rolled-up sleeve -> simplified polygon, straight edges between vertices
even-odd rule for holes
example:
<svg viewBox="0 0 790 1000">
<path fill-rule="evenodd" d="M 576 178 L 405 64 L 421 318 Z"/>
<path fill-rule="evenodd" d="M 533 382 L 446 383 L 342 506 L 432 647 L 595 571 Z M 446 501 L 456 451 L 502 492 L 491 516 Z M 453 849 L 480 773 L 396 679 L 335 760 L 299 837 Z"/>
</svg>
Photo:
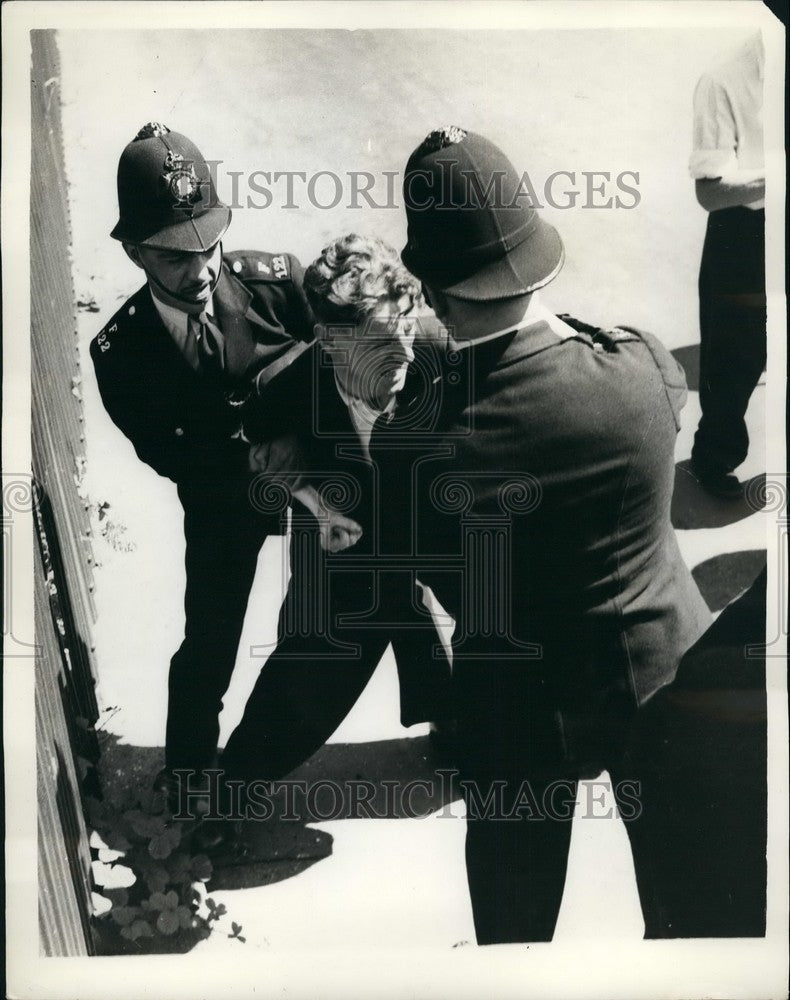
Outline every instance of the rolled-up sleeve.
<svg viewBox="0 0 790 1000">
<path fill-rule="evenodd" d="M 737 168 L 737 137 L 735 120 L 730 102 L 724 87 L 711 76 L 706 74 L 698 82 L 694 95 L 693 149 L 689 162 L 689 173 L 694 180 L 720 178 L 730 170 Z"/>
</svg>

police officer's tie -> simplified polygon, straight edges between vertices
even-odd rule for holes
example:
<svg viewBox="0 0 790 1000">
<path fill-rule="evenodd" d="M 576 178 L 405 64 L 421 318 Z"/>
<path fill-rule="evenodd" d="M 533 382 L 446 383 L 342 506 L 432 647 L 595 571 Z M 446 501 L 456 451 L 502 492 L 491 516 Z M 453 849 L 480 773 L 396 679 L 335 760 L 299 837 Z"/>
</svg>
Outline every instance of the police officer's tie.
<svg viewBox="0 0 790 1000">
<path fill-rule="evenodd" d="M 207 312 L 203 311 L 196 317 L 190 315 L 189 324 L 190 331 L 194 337 L 197 344 L 197 352 L 201 372 L 207 375 L 217 377 L 224 371 L 225 363 L 225 344 L 222 332 L 214 320 Z"/>
</svg>

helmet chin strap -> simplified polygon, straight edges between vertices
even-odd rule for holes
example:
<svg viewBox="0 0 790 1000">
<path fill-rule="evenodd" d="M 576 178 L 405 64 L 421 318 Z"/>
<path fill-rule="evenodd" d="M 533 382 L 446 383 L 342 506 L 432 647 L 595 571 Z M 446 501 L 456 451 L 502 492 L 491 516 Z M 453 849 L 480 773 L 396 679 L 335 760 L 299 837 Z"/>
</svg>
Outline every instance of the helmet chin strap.
<svg viewBox="0 0 790 1000">
<path fill-rule="evenodd" d="M 180 296 L 168 289 L 157 280 L 150 271 L 146 270 L 147 279 L 152 292 L 160 301 L 190 315 L 199 315 L 205 308 L 205 303 L 198 303 Z M 221 265 L 220 271 L 211 288 L 212 296 L 218 284 L 221 274 Z"/>
</svg>

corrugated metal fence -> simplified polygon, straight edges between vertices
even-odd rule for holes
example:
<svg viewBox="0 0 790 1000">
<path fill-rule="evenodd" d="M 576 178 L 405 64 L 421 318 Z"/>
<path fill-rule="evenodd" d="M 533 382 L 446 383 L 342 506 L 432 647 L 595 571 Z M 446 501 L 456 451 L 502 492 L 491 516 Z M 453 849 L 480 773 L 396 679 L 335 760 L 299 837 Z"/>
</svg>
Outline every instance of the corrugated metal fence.
<svg viewBox="0 0 790 1000">
<path fill-rule="evenodd" d="M 31 336 L 33 499 L 36 559 L 35 566 L 36 664 L 36 731 L 38 762 L 39 918 L 42 951 L 49 956 L 92 953 L 90 926 L 91 861 L 81 803 L 81 790 L 96 777 L 93 768 L 98 755 L 93 725 L 98 717 L 91 632 L 94 615 L 89 515 L 82 493 L 84 434 L 77 349 L 75 304 L 70 267 L 70 227 L 60 119 L 59 60 L 53 31 L 32 31 L 31 292 Z"/>
</svg>

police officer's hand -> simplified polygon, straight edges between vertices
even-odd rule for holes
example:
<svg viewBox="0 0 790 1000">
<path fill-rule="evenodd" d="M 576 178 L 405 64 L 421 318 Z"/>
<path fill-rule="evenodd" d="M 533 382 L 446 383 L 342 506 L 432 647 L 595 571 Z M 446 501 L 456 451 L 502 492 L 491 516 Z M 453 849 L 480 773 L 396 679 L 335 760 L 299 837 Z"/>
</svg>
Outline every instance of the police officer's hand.
<svg viewBox="0 0 790 1000">
<path fill-rule="evenodd" d="M 251 473 L 267 473 L 294 477 L 294 483 L 306 470 L 306 461 L 298 438 L 294 435 L 285 435 L 273 440 L 251 445 L 248 454 L 248 463 Z"/>
</svg>

